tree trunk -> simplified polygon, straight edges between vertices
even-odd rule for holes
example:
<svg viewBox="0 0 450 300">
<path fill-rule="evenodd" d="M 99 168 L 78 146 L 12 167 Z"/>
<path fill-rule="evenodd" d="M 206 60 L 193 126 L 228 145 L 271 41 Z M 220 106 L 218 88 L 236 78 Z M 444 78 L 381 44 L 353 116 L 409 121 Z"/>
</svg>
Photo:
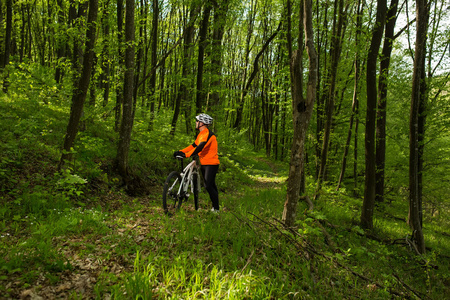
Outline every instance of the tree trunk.
<svg viewBox="0 0 450 300">
<path fill-rule="evenodd" d="M 135 33 L 134 15 L 135 7 L 135 0 L 126 0 L 125 32 L 125 66 L 123 108 L 123 115 L 120 130 L 120 134 L 116 162 L 119 174 L 126 180 L 128 179 L 128 156 L 131 139 L 131 135 L 133 124 L 133 103 L 134 81 L 134 67 L 135 53 L 134 49 Z"/>
<path fill-rule="evenodd" d="M 151 47 L 150 45 L 151 51 L 151 60 L 150 64 L 152 69 L 156 67 L 157 61 L 158 36 L 159 14 L 159 0 L 152 0 L 152 16 Z M 155 111 L 155 104 L 156 98 L 155 100 L 156 80 L 156 71 L 150 76 L 149 88 L 150 92 L 149 94 L 150 108 L 150 112 L 149 129 L 151 130 L 153 127 L 153 123 Z"/>
<path fill-rule="evenodd" d="M 65 49 L 67 36 L 64 31 L 60 32 L 56 35 L 56 51 L 57 59 L 55 71 L 55 81 L 59 84 L 62 78 L 63 73 L 62 62 L 63 58 L 65 54 Z M 65 28 L 64 19 L 64 13 L 63 0 L 57 0 L 58 12 L 58 23 L 61 28 Z"/>
<path fill-rule="evenodd" d="M 376 20 L 375 22 L 370 46 L 367 58 L 367 72 L 366 76 L 367 92 L 366 126 L 365 131 L 365 175 L 364 198 L 360 222 L 363 229 L 373 229 L 373 212 L 375 201 L 375 180 L 376 172 L 375 165 L 376 161 L 375 152 L 375 131 L 376 113 L 377 97 L 376 72 L 378 53 L 382 38 L 386 16 L 386 0 L 377 0 L 377 7 Z"/>
<path fill-rule="evenodd" d="M 429 8 L 426 0 L 416 0 L 416 39 L 412 88 L 410 118 L 410 144 L 409 173 L 409 214 L 408 221 L 413 233 L 412 235 L 418 251 L 422 254 L 425 253 L 425 244 L 421 222 L 421 216 L 419 196 L 419 174 L 418 170 L 419 162 L 419 143 L 418 145 L 419 137 L 418 126 L 421 95 L 424 91 L 421 90 L 422 72 L 424 72 L 424 58 L 426 49 L 427 21 L 427 12 Z"/>
<path fill-rule="evenodd" d="M 139 85 L 138 85 L 141 72 L 141 65 L 145 65 L 144 48 L 146 45 L 144 42 L 145 34 L 144 36 L 144 31 L 146 19 L 145 7 L 143 1 L 143 0 L 140 1 L 141 4 L 140 7 L 140 13 L 137 18 L 140 24 L 138 25 L 139 29 L 139 33 L 137 50 L 135 66 L 134 77 L 134 83 L 135 81 L 133 92 L 133 116 L 134 116 L 137 104 L 138 93 Z M 143 84 L 141 88 L 145 89 L 145 84 Z M 142 81 L 145 82 L 145 80 Z"/>
<path fill-rule="evenodd" d="M 63 166 L 65 161 L 71 159 L 72 155 L 72 149 L 78 131 L 78 127 L 81 117 L 85 100 L 89 86 L 93 62 L 94 52 L 93 50 L 95 43 L 96 23 L 98 11 L 98 0 L 89 0 L 89 10 L 86 37 L 85 51 L 83 61 L 82 73 L 79 79 L 72 98 L 71 111 L 64 142 L 63 153 L 59 165 L 59 170 Z"/>
<path fill-rule="evenodd" d="M 189 64 L 190 62 L 192 42 L 194 34 L 195 29 L 193 20 L 195 20 L 198 13 L 200 9 L 200 5 L 196 7 L 192 7 L 190 13 L 188 26 L 184 30 L 183 34 L 184 40 L 183 50 L 182 67 L 182 76 L 183 80 L 180 85 L 180 89 L 177 94 L 175 103 L 175 107 L 173 116 L 171 124 L 171 130 L 170 134 L 174 136 L 176 129 L 176 125 L 180 113 L 181 107 L 184 103 L 185 115 L 189 115 L 187 104 L 182 102 L 187 101 L 188 85 L 187 78 L 189 71 Z M 188 134 L 189 132 L 190 124 L 187 124 L 186 129 Z M 190 123 L 189 117 L 187 117 L 185 121 Z"/>
<path fill-rule="evenodd" d="M 204 60 L 204 56 L 206 45 L 206 38 L 208 30 L 209 24 L 209 20 L 211 8 L 209 1 L 206 1 L 203 13 L 203 17 L 199 31 L 199 44 L 198 48 L 197 71 L 197 80 L 196 87 L 197 85 L 196 98 L 196 115 L 202 112 L 205 101 L 205 97 L 206 93 L 203 89 L 203 80 Z"/>
<path fill-rule="evenodd" d="M 249 18 L 247 28 L 246 42 L 245 46 L 244 55 L 244 72 L 242 76 L 241 89 L 239 97 L 236 101 L 236 118 L 234 123 L 233 128 L 239 128 L 242 120 L 242 114 L 244 103 L 246 91 L 245 86 L 247 79 L 247 74 L 249 61 L 250 49 L 250 43 L 253 32 L 254 25 L 256 14 L 256 1 L 251 1 L 250 10 L 248 13 Z"/>
<path fill-rule="evenodd" d="M 4 55 L 2 63 L 2 68 L 6 68 L 8 66 L 10 59 L 11 46 L 12 26 L 12 19 L 13 15 L 12 4 L 12 0 L 6 0 L 6 22 L 5 43 L 5 48 Z M 4 79 L 3 84 L 3 92 L 6 93 L 8 92 L 9 82 L 9 73 L 7 72 Z"/>
<path fill-rule="evenodd" d="M 326 109 L 326 120 L 323 141 L 321 153 L 320 166 L 317 180 L 317 184 L 315 198 L 318 197 L 325 174 L 329 147 L 329 143 L 332 126 L 335 103 L 335 90 L 338 65 L 340 58 L 342 39 L 342 30 L 344 26 L 344 22 L 346 11 L 344 13 L 344 0 L 335 1 L 335 15 L 333 21 L 333 30 L 331 48 L 330 50 L 331 54 L 331 67 L 328 87 L 329 86 Z M 336 11 L 338 16 L 338 21 L 336 21 Z"/>
<path fill-rule="evenodd" d="M 329 80 L 328 56 L 328 51 L 327 47 L 328 43 L 328 14 L 330 1 L 326 1 L 323 5 L 323 24 L 319 25 L 320 18 L 317 18 L 318 38 L 317 44 L 318 62 L 318 79 L 316 97 L 317 97 L 316 114 L 316 142 L 315 146 L 316 158 L 315 178 L 319 178 L 320 160 L 322 150 L 320 145 L 323 144 L 323 135 L 325 120 L 325 101 L 328 91 L 327 84 Z M 320 16 L 319 10 L 321 7 L 318 0 L 316 6 L 316 14 Z M 323 60 L 323 66 L 321 67 L 321 63 Z M 322 70 L 324 71 L 322 75 L 321 69 Z M 322 81 L 323 82 L 323 88 L 322 89 Z"/>
<path fill-rule="evenodd" d="M 259 70 L 259 59 L 267 48 L 270 43 L 276 36 L 280 30 L 281 28 L 282 22 L 280 22 L 277 28 L 274 33 L 270 36 L 256 56 L 253 63 L 253 69 L 245 86 L 241 94 L 240 100 L 238 105 L 237 106 L 236 111 L 237 109 L 237 115 L 236 120 L 233 127 L 237 129 L 241 127 L 240 126 L 242 119 L 243 109 L 245 98 L 249 90 L 251 85 L 257 74 Z"/>
<path fill-rule="evenodd" d="M 361 0 L 358 0 L 357 9 L 357 21 L 356 26 L 355 47 L 356 49 L 354 66 L 355 68 L 354 89 L 353 93 L 352 110 L 349 123 L 349 128 L 346 141 L 343 157 L 341 170 L 337 186 L 338 191 L 340 187 L 344 178 L 346 168 L 347 158 L 348 153 L 351 140 L 352 133 L 354 120 L 357 112 L 358 105 L 359 85 L 361 69 L 360 53 L 359 51 L 360 43 L 360 39 L 362 31 L 362 9 Z M 356 123 L 355 126 L 356 129 Z M 355 134 L 356 137 L 356 131 Z"/>
<path fill-rule="evenodd" d="M 387 13 L 387 20 L 384 43 L 380 63 L 380 73 L 378 87 L 378 94 L 379 92 L 377 111 L 376 136 L 376 202 L 384 202 L 385 165 L 386 149 L 386 109 L 387 105 L 386 101 L 387 95 L 387 87 L 390 61 L 394 36 L 394 31 L 396 20 L 398 0 L 391 0 L 390 7 Z"/>
<path fill-rule="evenodd" d="M 102 72 L 100 76 L 100 87 L 103 91 L 103 104 L 102 102 L 103 107 L 107 106 L 109 100 L 110 86 L 110 70 L 109 49 L 110 27 L 108 17 L 109 19 L 109 0 L 104 3 L 103 20 L 103 34 L 105 38 L 101 56 L 102 62 Z"/>
<path fill-rule="evenodd" d="M 302 52 L 300 49 L 293 53 L 290 66 L 291 74 L 291 87 L 293 99 L 293 120 L 294 132 L 291 153 L 289 175 L 286 199 L 282 219 L 287 226 L 294 226 L 296 218 L 297 205 L 301 188 L 301 179 L 304 162 L 304 154 L 303 149 L 306 138 L 307 128 L 312 115 L 316 94 L 317 74 L 318 70 L 316 50 L 314 46 L 312 19 L 312 0 L 304 0 L 304 16 L 303 16 L 305 36 L 305 44 L 309 59 L 309 70 L 306 99 L 303 98 L 302 91 L 302 73 L 301 62 Z"/>
<path fill-rule="evenodd" d="M 211 76 L 212 76 L 211 91 L 211 105 L 218 105 L 220 100 L 219 92 L 222 79 L 221 73 L 222 65 L 222 41 L 225 29 L 226 16 L 228 10 L 229 0 L 223 0 L 220 6 L 215 6 L 214 9 L 212 41 Z"/>
<path fill-rule="evenodd" d="M 79 70 L 81 66 L 83 57 L 82 47 L 80 47 L 80 41 L 82 37 L 80 30 L 80 27 L 82 27 L 83 21 L 82 19 L 84 18 L 87 12 L 89 2 L 80 2 L 78 5 L 78 12 L 76 12 L 75 4 L 72 5 L 73 12 L 76 16 L 72 19 L 71 19 L 73 23 L 72 27 L 79 31 L 81 35 L 73 37 L 73 45 L 72 62 L 72 66 L 75 70 Z"/>
<path fill-rule="evenodd" d="M 119 68 L 116 72 L 118 78 L 116 78 L 117 82 L 116 89 L 116 102 L 114 110 L 115 112 L 115 130 L 119 131 L 121 119 L 122 119 L 122 111 L 123 95 L 124 97 L 123 91 L 123 87 L 122 82 L 124 82 L 123 77 L 124 58 L 123 43 L 123 27 L 124 13 L 123 0 L 117 0 L 117 26 L 118 52 L 118 60 L 116 68 Z"/>
</svg>

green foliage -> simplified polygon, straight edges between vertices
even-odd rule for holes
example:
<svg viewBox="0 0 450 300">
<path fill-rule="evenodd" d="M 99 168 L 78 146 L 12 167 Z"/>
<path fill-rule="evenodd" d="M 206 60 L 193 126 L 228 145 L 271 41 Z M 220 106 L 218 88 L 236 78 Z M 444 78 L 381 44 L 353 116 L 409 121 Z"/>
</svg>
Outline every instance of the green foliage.
<svg viewBox="0 0 450 300">
<path fill-rule="evenodd" d="M 439 189 L 444 189 L 429 171 L 425 176 L 428 183 L 425 203 L 424 228 L 428 250 L 426 256 L 418 257 L 405 242 L 411 231 L 406 224 L 407 206 L 404 174 L 406 133 L 400 130 L 393 132 L 389 165 L 394 169 L 388 181 L 391 192 L 385 203 L 378 204 L 375 214 L 375 230 L 371 234 L 380 237 L 374 241 L 358 226 L 362 199 L 353 197 L 346 188 L 337 191 L 325 185 L 312 213 L 303 202 L 299 203 L 296 228 L 292 231 L 282 227 L 279 222 L 286 197 L 287 164 L 269 159 L 247 142 L 248 132 L 228 129 L 218 121 L 214 130 L 218 136 L 221 165 L 217 179 L 222 210 L 219 214 L 209 213 L 210 201 L 204 190 L 200 195 L 200 211 L 194 211 L 191 199 L 184 204 L 180 212 L 171 217 L 164 215 L 161 208 L 161 185 L 168 173 L 177 167 L 171 153 L 192 143 L 194 136 L 186 134 L 182 125 L 173 136 L 169 135 L 172 114 L 170 110 L 161 110 L 154 115 L 152 131 L 145 111 L 137 110 L 130 152 L 130 172 L 141 180 L 146 192 L 132 197 L 123 192 L 124 185 L 112 170 L 118 137 L 111 118 L 103 118 L 112 108 L 112 104 L 102 107 L 87 107 L 83 121 L 85 128 L 79 134 L 73 151 L 74 157 L 61 172 L 56 170 L 69 111 L 68 90 L 63 86 L 59 92 L 36 84 L 40 75 L 52 85 L 52 81 L 44 69 L 23 66 L 11 73 L 10 94 L 0 96 L 0 109 L 5 117 L 0 122 L 0 184 L 0 294 L 19 299 L 21 291 L 34 288 L 38 282 L 42 289 L 61 289 L 76 276 L 94 278 L 85 288 L 86 297 L 120 299 L 179 298 L 262 299 L 340 299 L 344 298 L 381 299 L 393 297 L 392 291 L 397 291 L 401 298 L 414 297 L 402 282 L 433 299 L 439 299 L 448 292 L 449 268 L 448 209 Z M 445 172 L 448 137 L 438 135 L 426 145 L 439 157 L 439 165 L 426 167 L 445 182 L 448 176 Z M 402 104 L 393 109 L 392 126 L 403 127 Z M 79 291 L 74 288 L 57 295 L 66 298 L 81 298 Z M 315 188 L 314 179 L 307 176 L 307 194 L 311 195 Z M 435 112 L 446 112 L 447 106 L 442 102 Z M 433 128 L 445 128 L 443 124 L 435 122 Z M 369 281 L 364 280 L 354 273 L 364 275 Z"/>
</svg>

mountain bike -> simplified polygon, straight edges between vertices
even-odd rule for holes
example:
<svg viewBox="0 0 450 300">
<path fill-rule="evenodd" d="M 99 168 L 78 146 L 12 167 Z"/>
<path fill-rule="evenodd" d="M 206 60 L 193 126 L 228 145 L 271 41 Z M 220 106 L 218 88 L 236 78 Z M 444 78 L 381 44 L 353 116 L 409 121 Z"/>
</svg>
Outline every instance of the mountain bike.
<svg viewBox="0 0 450 300">
<path fill-rule="evenodd" d="M 183 161 L 183 157 L 177 155 L 176 159 L 179 161 L 180 171 L 172 171 L 168 176 L 164 184 L 163 193 L 163 209 L 166 214 L 172 213 L 179 209 L 184 201 L 188 199 L 192 193 L 194 196 L 194 202 L 195 210 L 198 210 L 198 197 L 200 189 L 200 178 L 199 165 L 195 157 L 185 168 Z"/>
</svg>

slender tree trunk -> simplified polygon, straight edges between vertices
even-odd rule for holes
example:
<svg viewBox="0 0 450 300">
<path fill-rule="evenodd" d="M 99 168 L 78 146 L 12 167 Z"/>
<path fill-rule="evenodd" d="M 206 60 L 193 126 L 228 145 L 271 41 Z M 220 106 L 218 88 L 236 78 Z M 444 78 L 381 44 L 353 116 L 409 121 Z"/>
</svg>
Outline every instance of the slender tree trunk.
<svg viewBox="0 0 450 300">
<path fill-rule="evenodd" d="M 357 112 L 358 105 L 359 85 L 361 69 L 360 53 L 359 49 L 360 45 L 360 39 L 362 31 L 362 9 L 361 0 L 358 0 L 357 9 L 357 20 L 356 27 L 355 46 L 356 50 L 354 63 L 355 71 L 354 86 L 352 106 L 352 112 L 350 117 L 349 126 L 343 157 L 341 171 L 338 182 L 337 191 L 340 187 L 344 178 L 346 168 L 347 158 L 348 153 L 351 140 L 352 133 L 354 120 Z"/>
<path fill-rule="evenodd" d="M 377 65 L 378 53 L 382 38 L 386 16 L 386 0 L 377 0 L 377 8 L 376 19 L 372 35 L 372 38 L 367 59 L 367 72 L 366 76 L 367 92 L 366 126 L 365 131 L 365 177 L 364 198 L 361 216 L 361 226 L 365 229 L 373 229 L 373 213 L 375 201 L 375 179 L 376 174 L 375 139 L 376 108 L 377 102 L 376 69 Z"/>
<path fill-rule="evenodd" d="M 323 23 L 321 27 L 319 23 L 320 18 L 317 18 L 318 38 L 317 44 L 318 62 L 319 69 L 318 72 L 318 79 L 316 97 L 317 97 L 316 114 L 316 145 L 315 149 L 316 153 L 316 168 L 315 177 L 319 178 L 320 160 L 322 149 L 320 145 L 323 144 L 323 138 L 325 119 L 325 102 L 329 89 L 327 85 L 329 81 L 328 54 L 328 32 L 329 34 L 328 25 L 328 12 L 331 1 L 325 1 L 323 9 Z M 316 7 L 317 11 L 316 13 L 319 17 L 321 6 L 319 0 L 317 0 Z M 323 70 L 323 75 L 321 71 L 321 70 Z"/>
<path fill-rule="evenodd" d="M 199 44 L 198 48 L 197 71 L 197 81 L 196 86 L 197 84 L 196 99 L 196 115 L 202 112 L 205 101 L 205 97 L 206 93 L 203 89 L 203 79 L 204 61 L 204 57 L 206 45 L 207 40 L 206 39 L 209 25 L 209 21 L 211 8 L 211 4 L 207 1 L 204 8 L 203 15 L 199 32 Z"/>
<path fill-rule="evenodd" d="M 158 37 L 159 13 L 159 0 L 152 0 L 152 16 L 151 47 L 150 45 L 151 51 L 151 60 L 150 64 L 152 69 L 156 67 L 157 61 Z M 149 88 L 150 92 L 149 94 L 150 108 L 150 112 L 149 129 L 151 130 L 153 127 L 153 123 L 155 111 L 155 104 L 156 98 L 155 100 L 156 80 L 156 71 L 150 76 Z"/>
<path fill-rule="evenodd" d="M 245 55 L 244 60 L 244 72 L 242 76 L 241 89 L 239 97 L 236 101 L 236 118 L 234 123 L 233 128 L 239 128 L 242 120 L 242 115 L 245 97 L 246 91 L 245 84 L 247 80 L 247 76 L 249 60 L 250 50 L 250 43 L 253 32 L 254 25 L 256 14 L 256 8 L 257 2 L 252 0 L 250 5 L 251 9 L 248 13 L 249 18 L 247 27 L 247 31 L 245 48 L 244 55 Z"/>
<path fill-rule="evenodd" d="M 138 93 L 139 85 L 138 85 L 141 72 L 141 66 L 145 64 L 144 57 L 144 47 L 147 47 L 144 43 L 144 31 L 146 19 L 146 15 L 144 9 L 145 9 L 144 4 L 142 0 L 140 2 L 140 13 L 137 18 L 139 21 L 139 33 L 137 50 L 134 77 L 135 75 L 134 82 L 135 82 L 133 92 L 133 116 L 134 116 L 137 104 Z M 145 80 L 142 81 L 142 88 L 145 88 L 145 84 L 143 84 Z"/>
<path fill-rule="evenodd" d="M 337 75 L 338 64 L 340 59 L 342 40 L 342 30 L 344 26 L 344 21 L 345 17 L 344 12 L 344 0 L 335 1 L 334 11 L 337 12 L 338 20 L 336 20 L 336 13 L 333 20 L 333 30 L 331 48 L 331 67 L 329 80 L 329 86 L 326 109 L 326 120 L 323 141 L 321 155 L 320 165 L 315 196 L 317 199 L 321 188 L 322 183 L 324 179 L 327 162 L 329 147 L 331 130 L 332 128 L 333 116 L 335 108 L 335 90 Z"/>
<path fill-rule="evenodd" d="M 94 52 L 93 50 L 95 43 L 96 23 L 98 11 L 98 0 L 89 0 L 89 11 L 86 36 L 85 50 L 82 69 L 82 73 L 79 79 L 72 98 L 71 111 L 64 142 L 63 153 L 59 165 L 59 170 L 63 166 L 65 161 L 71 159 L 72 155 L 72 149 L 78 131 L 78 127 L 81 117 L 85 100 L 89 86 L 93 62 Z"/>
<path fill-rule="evenodd" d="M 22 3 L 21 2 L 20 7 L 22 20 L 20 37 L 21 41 L 19 52 L 19 58 L 20 62 L 23 62 L 23 58 L 26 44 L 26 27 L 27 21 L 25 8 L 26 4 Z M 0 24 L 2 23 L 0 17 Z M 1 8 L 0 10 L 0 15 L 1 13 Z"/>
<path fill-rule="evenodd" d="M 211 91 L 211 105 L 218 105 L 220 101 L 220 94 L 219 92 L 221 84 L 222 78 L 221 73 L 222 75 L 222 41 L 225 30 L 225 26 L 226 18 L 228 10 L 229 0 L 223 0 L 220 6 L 215 5 L 214 10 L 213 25 L 211 63 L 212 76 Z"/>
<path fill-rule="evenodd" d="M 100 87 L 103 91 L 103 104 L 102 102 L 103 107 L 107 106 L 109 100 L 110 86 L 110 71 L 109 48 L 110 29 L 109 20 L 109 5 L 110 1 L 108 0 L 104 3 L 103 20 L 103 34 L 105 38 L 101 56 L 102 58 L 102 72 L 100 78 Z"/>
<path fill-rule="evenodd" d="M 303 18 L 305 35 L 305 44 L 309 59 L 309 70 L 306 99 L 303 98 L 302 91 L 302 71 L 301 62 L 302 52 L 300 48 L 295 52 L 289 51 L 289 53 L 293 53 L 290 66 L 291 74 L 291 87 L 293 99 L 293 120 L 294 132 L 291 153 L 289 175 L 286 199 L 282 219 L 287 226 L 294 226 L 296 218 L 297 205 L 301 188 L 301 178 L 304 167 L 304 147 L 308 125 L 312 115 L 316 94 L 317 74 L 318 70 L 316 50 L 314 46 L 312 19 L 312 0 L 304 0 L 304 14 Z"/>
<path fill-rule="evenodd" d="M 11 47 L 12 25 L 13 10 L 12 9 L 12 0 L 6 0 L 6 26 L 4 55 L 2 63 L 2 68 L 6 68 L 8 66 L 10 59 Z M 6 93 L 8 92 L 9 82 L 9 73 L 6 73 L 3 83 L 3 92 Z"/>
<path fill-rule="evenodd" d="M 237 111 L 237 115 L 236 120 L 233 127 L 236 128 L 240 128 L 240 125 L 242 120 L 242 116 L 245 98 L 249 90 L 251 85 L 257 74 L 259 70 L 259 59 L 263 54 L 272 40 L 276 37 L 281 28 L 282 23 L 280 22 L 277 28 L 274 33 L 270 36 L 256 56 L 253 63 L 253 69 L 246 84 L 244 89 L 241 94 L 241 98 L 239 103 L 236 109 Z"/>
<path fill-rule="evenodd" d="M 133 123 L 133 104 L 134 82 L 134 67 L 135 53 L 134 49 L 135 33 L 134 13 L 135 9 L 135 0 L 126 0 L 125 32 L 125 66 L 123 108 L 123 115 L 120 130 L 120 134 L 116 162 L 119 174 L 126 180 L 128 179 L 128 155 L 130 146 Z"/>
<path fill-rule="evenodd" d="M 386 111 L 387 105 L 386 101 L 387 95 L 387 88 L 390 60 L 394 36 L 394 31 L 396 20 L 398 0 L 391 0 L 390 8 L 387 13 L 387 20 L 384 43 L 382 53 L 380 64 L 380 73 L 378 87 L 378 104 L 377 111 L 376 134 L 376 202 L 384 202 L 385 165 L 386 147 Z"/>
<path fill-rule="evenodd" d="M 422 229 L 419 193 L 419 174 L 418 170 L 419 164 L 419 135 L 418 128 L 421 94 L 425 92 L 421 90 L 421 80 L 423 79 L 422 72 L 424 72 L 424 58 L 426 49 L 427 21 L 427 12 L 429 8 L 426 0 L 416 0 L 416 39 L 412 88 L 410 118 L 410 147 L 409 170 L 409 212 L 408 221 L 413 233 L 413 238 L 418 250 L 421 254 L 425 253 L 425 243 Z"/>
<path fill-rule="evenodd" d="M 184 38 L 182 66 L 182 76 L 183 80 L 180 85 L 180 89 L 176 97 L 175 106 L 174 112 L 171 124 L 171 130 L 170 134 L 174 135 L 176 130 L 176 126 L 182 105 L 185 105 L 185 116 L 188 116 L 190 114 L 187 103 L 182 103 L 187 101 L 188 85 L 187 79 L 189 72 L 189 64 L 190 62 L 192 42 L 194 34 L 195 29 L 193 20 L 195 20 L 198 13 L 200 9 L 200 6 L 191 8 L 189 19 L 189 23 L 184 30 L 183 34 Z M 190 130 L 190 126 L 191 125 L 187 124 L 186 128 L 188 135 Z M 185 121 L 190 123 L 189 117 L 187 117 Z"/>
<path fill-rule="evenodd" d="M 73 40 L 72 67 L 76 72 L 80 69 L 82 62 L 83 56 L 82 47 L 80 47 L 80 42 L 82 35 L 78 36 L 74 36 Z M 87 12 L 89 2 L 80 2 L 78 5 L 78 12 L 76 13 L 76 8 L 73 8 L 74 12 L 77 15 L 72 19 L 73 23 L 73 27 L 77 30 L 80 31 L 80 27 L 82 27 L 83 20 L 82 20 L 85 16 Z"/>
<path fill-rule="evenodd" d="M 123 86 L 122 82 L 124 82 L 123 77 L 124 60 L 123 39 L 123 31 L 124 13 L 124 9 L 123 0 L 117 0 L 117 26 L 118 52 L 118 60 L 116 68 L 118 68 L 117 73 L 116 98 L 116 102 L 114 110 L 115 112 L 115 130 L 119 131 L 121 119 L 122 119 L 123 90 Z"/>
<path fill-rule="evenodd" d="M 62 61 L 65 54 L 65 48 L 67 35 L 64 32 L 66 31 L 60 31 L 56 36 L 56 48 L 57 59 L 55 71 L 55 81 L 59 84 L 61 80 L 63 74 Z M 61 28 L 65 28 L 64 15 L 64 11 L 63 0 L 57 0 L 58 14 L 58 23 Z"/>
</svg>

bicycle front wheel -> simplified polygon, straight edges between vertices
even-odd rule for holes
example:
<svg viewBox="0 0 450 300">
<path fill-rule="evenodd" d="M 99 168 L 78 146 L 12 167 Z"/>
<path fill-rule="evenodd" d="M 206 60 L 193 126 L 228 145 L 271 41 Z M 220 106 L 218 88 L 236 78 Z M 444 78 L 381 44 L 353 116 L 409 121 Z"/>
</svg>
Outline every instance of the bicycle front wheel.
<svg viewBox="0 0 450 300">
<path fill-rule="evenodd" d="M 174 171 L 169 174 L 164 184 L 163 193 L 163 209 L 166 214 L 172 211 L 178 210 L 182 203 L 182 196 L 178 194 L 181 182 L 181 177 L 178 171 Z"/>
</svg>

